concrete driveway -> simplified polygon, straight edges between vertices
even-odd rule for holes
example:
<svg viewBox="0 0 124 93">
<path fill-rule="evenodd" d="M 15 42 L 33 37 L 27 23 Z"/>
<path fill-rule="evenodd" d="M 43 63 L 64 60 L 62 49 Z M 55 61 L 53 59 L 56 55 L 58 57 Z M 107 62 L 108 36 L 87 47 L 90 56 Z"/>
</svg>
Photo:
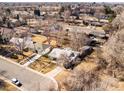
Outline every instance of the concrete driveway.
<svg viewBox="0 0 124 93">
<path fill-rule="evenodd" d="M 20 65 L 16 64 L 18 63 L 9 62 L 8 60 L 2 59 L 0 56 L 0 75 L 5 77 L 6 78 L 10 80 L 13 78 L 16 78 L 23 84 L 21 88 L 22 90 L 33 91 L 47 90 L 45 91 L 50 90 L 57 90 L 55 89 L 57 85 L 56 84 L 56 83 L 53 78 L 50 78 L 46 76 L 32 70 L 26 67 L 24 67 Z"/>
</svg>

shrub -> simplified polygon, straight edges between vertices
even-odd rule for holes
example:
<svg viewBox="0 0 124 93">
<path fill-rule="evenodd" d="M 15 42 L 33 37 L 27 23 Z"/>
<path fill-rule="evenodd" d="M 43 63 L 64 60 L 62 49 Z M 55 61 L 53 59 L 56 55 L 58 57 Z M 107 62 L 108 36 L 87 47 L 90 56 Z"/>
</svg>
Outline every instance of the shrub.
<svg viewBox="0 0 124 93">
<path fill-rule="evenodd" d="M 29 48 L 27 48 L 23 49 L 24 52 L 28 52 L 29 50 Z"/>
<path fill-rule="evenodd" d="M 11 58 L 16 59 L 18 59 L 18 56 L 16 54 L 12 54 L 11 57 Z"/>
</svg>

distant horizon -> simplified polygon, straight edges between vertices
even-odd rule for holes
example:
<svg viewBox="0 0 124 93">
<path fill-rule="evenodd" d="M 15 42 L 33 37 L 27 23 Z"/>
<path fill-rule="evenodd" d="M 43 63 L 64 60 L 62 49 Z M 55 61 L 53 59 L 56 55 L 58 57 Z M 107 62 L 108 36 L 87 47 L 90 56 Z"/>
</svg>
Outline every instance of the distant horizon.
<svg viewBox="0 0 124 93">
<path fill-rule="evenodd" d="M 66 3 L 90 3 L 103 4 L 101 3 L 110 4 L 124 4 L 124 2 L 0 2 L 1 5 L 2 3 L 5 4 L 10 4 L 8 3 L 13 4 L 20 4 L 18 3 L 22 4 L 22 3 L 26 4 L 35 3 L 33 4 L 37 3 L 35 4 L 42 3 L 59 3 L 57 4 Z"/>
<path fill-rule="evenodd" d="M 104 3 L 102 2 L 107 3 L 119 3 L 119 4 L 124 2 L 123 0 L 69 0 L 71 1 L 65 0 L 0 0 L 0 2 L 6 3 L 4 2 L 13 3 L 40 3 L 38 2 L 43 3 L 82 3 L 80 2 L 86 3 L 90 3 L 94 2 L 99 3 Z"/>
</svg>

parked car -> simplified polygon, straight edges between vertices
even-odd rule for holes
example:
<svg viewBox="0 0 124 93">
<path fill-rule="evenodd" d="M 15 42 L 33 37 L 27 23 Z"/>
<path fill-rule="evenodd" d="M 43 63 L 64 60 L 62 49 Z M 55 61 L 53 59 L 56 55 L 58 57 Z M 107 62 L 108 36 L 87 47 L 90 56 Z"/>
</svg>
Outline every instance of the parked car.
<svg viewBox="0 0 124 93">
<path fill-rule="evenodd" d="M 73 59 L 75 60 L 70 60 L 70 62 L 66 63 L 63 64 L 64 68 L 67 69 L 72 69 L 73 70 L 75 66 L 76 66 L 81 63 L 79 62 L 81 61 L 80 58 L 76 57 L 78 58 Z"/>
<path fill-rule="evenodd" d="M 103 39 L 107 39 L 106 40 L 110 37 L 109 36 L 105 34 L 107 33 L 101 32 L 90 32 L 88 36 L 91 37 L 99 38 Z"/>
<path fill-rule="evenodd" d="M 76 64 L 71 63 L 73 62 L 68 62 L 70 63 L 63 64 L 64 68 L 67 69 L 72 69 L 73 71 L 73 69 L 75 65 Z"/>
<path fill-rule="evenodd" d="M 23 85 L 21 83 L 18 79 L 14 78 L 10 80 L 12 81 L 12 83 L 19 87 Z"/>
<path fill-rule="evenodd" d="M 100 41 L 99 43 L 98 39 L 94 38 L 92 39 L 90 39 L 87 43 L 86 45 L 88 46 L 92 46 L 95 47 L 100 45 Z"/>
<path fill-rule="evenodd" d="M 80 56 L 79 57 L 81 60 L 85 58 L 86 56 L 91 54 L 94 50 L 91 46 L 85 46 L 81 48 Z"/>
</svg>

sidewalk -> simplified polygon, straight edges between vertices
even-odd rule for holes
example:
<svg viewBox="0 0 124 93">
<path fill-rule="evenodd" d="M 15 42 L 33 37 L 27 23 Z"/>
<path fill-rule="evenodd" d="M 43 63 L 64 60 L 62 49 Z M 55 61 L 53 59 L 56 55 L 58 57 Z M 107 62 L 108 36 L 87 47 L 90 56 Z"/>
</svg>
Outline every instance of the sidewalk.
<svg viewBox="0 0 124 93">
<path fill-rule="evenodd" d="M 13 61 L 2 56 L 0 56 L 0 59 L 6 60 L 7 63 L 10 63 L 14 65 L 18 66 L 22 68 L 22 70 L 27 70 L 33 72 L 31 73 L 35 73 L 39 75 L 40 76 L 51 79 L 54 83 L 54 87 L 55 85 L 54 89 L 57 90 L 58 90 L 58 84 L 56 80 L 54 78 L 50 77 L 47 76 L 41 73 L 34 70 L 30 68 L 25 66 L 24 68 L 24 66 L 17 63 Z M 23 88 L 19 89 L 22 90 L 26 90 Z"/>
<path fill-rule="evenodd" d="M 34 62 L 43 55 L 36 54 L 36 55 L 23 65 L 23 66 L 27 66 Z"/>
<path fill-rule="evenodd" d="M 51 71 L 46 74 L 45 75 L 49 77 L 53 77 L 53 78 L 62 71 L 64 70 L 60 67 L 56 67 L 55 69 Z"/>
</svg>

